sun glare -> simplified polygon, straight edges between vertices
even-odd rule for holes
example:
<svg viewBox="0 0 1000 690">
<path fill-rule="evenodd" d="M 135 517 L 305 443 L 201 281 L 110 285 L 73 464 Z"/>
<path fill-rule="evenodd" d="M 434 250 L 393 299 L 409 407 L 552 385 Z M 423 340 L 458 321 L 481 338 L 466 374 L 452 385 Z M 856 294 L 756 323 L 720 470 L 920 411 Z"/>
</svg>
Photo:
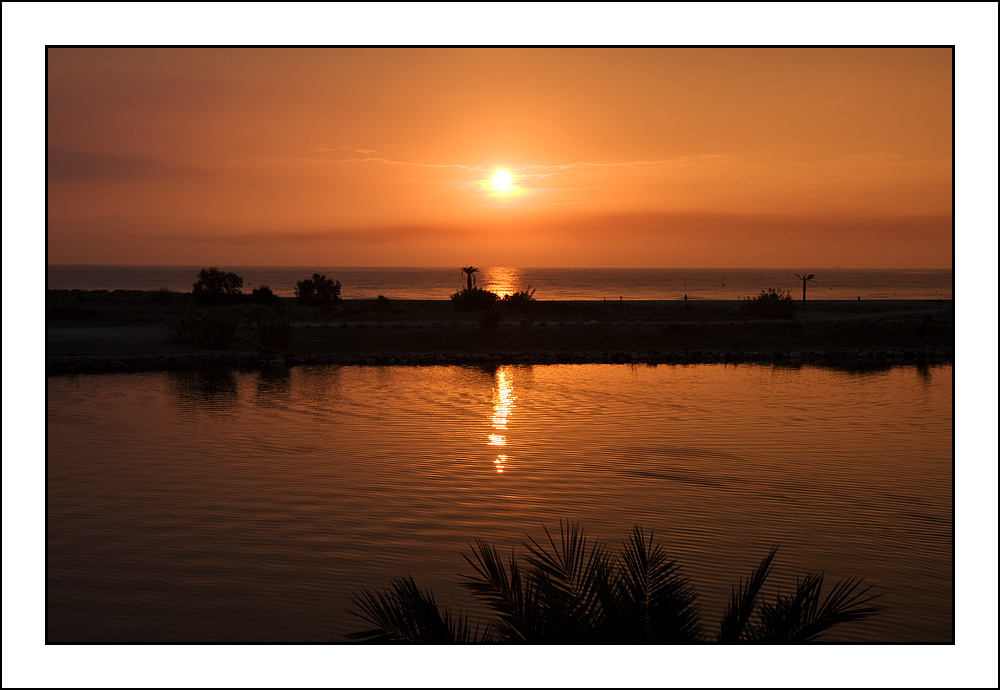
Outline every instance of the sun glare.
<svg viewBox="0 0 1000 690">
<path fill-rule="evenodd" d="M 502 193 L 510 192 L 513 188 L 512 182 L 514 177 L 506 170 L 500 169 L 493 174 L 492 181 L 492 188 L 496 191 Z"/>
</svg>

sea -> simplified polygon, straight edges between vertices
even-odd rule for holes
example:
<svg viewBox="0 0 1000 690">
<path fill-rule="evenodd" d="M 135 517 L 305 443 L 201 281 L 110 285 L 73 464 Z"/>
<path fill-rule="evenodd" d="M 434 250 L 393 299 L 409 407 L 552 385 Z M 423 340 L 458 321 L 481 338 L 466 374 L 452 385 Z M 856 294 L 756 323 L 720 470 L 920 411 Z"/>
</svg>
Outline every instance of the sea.
<svg viewBox="0 0 1000 690">
<path fill-rule="evenodd" d="M 522 290 L 533 291 L 537 300 L 739 300 L 771 288 L 789 291 L 796 299 L 802 295 L 803 282 L 795 275 L 815 274 L 806 286 L 807 298 L 825 300 L 949 300 L 953 298 L 953 271 L 949 269 L 861 269 L 839 268 L 815 269 L 792 268 L 744 269 L 722 268 L 560 268 L 482 267 L 473 274 L 477 286 L 503 295 Z M 467 285 L 466 275 L 457 267 L 222 266 L 218 269 L 236 273 L 243 278 L 245 292 L 266 284 L 278 296 L 293 297 L 297 283 L 317 273 L 341 282 L 343 299 L 373 299 L 381 295 L 390 299 L 443 300 Z M 50 289 L 111 290 L 153 290 L 164 288 L 179 292 L 190 292 L 202 266 L 72 265 L 48 265 L 46 286 Z"/>
</svg>

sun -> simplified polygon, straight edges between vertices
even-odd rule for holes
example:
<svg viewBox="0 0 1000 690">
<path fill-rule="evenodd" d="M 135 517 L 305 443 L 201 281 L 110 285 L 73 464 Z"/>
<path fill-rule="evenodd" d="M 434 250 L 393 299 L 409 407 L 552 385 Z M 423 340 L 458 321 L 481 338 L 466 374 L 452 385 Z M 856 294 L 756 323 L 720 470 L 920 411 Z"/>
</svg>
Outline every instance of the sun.
<svg viewBox="0 0 1000 690">
<path fill-rule="evenodd" d="M 512 186 L 513 176 L 507 170 L 499 169 L 493 174 L 492 181 L 492 188 L 499 193 L 507 193 L 513 190 L 513 184 Z"/>
</svg>

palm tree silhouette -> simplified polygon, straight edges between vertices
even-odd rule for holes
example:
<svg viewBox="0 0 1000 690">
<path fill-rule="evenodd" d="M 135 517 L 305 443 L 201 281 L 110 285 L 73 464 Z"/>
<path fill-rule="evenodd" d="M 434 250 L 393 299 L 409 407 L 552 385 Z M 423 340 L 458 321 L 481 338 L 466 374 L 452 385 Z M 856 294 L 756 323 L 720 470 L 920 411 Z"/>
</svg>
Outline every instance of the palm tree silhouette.
<svg viewBox="0 0 1000 690">
<path fill-rule="evenodd" d="M 411 577 L 397 578 L 386 591 L 371 591 L 366 588 L 350 596 L 358 610 L 347 610 L 373 627 L 347 637 L 371 642 L 460 643 L 482 642 L 547 643 L 695 643 L 699 642 L 740 643 L 813 642 L 838 623 L 861 620 L 885 608 L 871 603 L 881 594 L 868 594 L 871 585 L 858 589 L 864 580 L 851 578 L 837 583 L 824 599 L 820 597 L 823 575 L 809 574 L 799 580 L 790 595 L 777 594 L 770 602 L 760 597 L 761 588 L 770 573 L 777 547 L 773 547 L 745 581 L 732 589 L 732 596 L 717 633 L 709 636 L 700 620 L 695 592 L 660 546 L 637 525 L 615 553 L 598 541 L 591 544 L 578 524 L 560 521 L 560 539 L 556 541 L 546 528 L 542 544 L 532 538 L 522 543 L 528 552 L 521 561 L 513 551 L 505 560 L 491 543 L 478 539 L 470 556 L 464 556 L 475 573 L 463 575 L 465 586 L 495 614 L 489 622 L 472 626 L 466 613 L 455 615 L 439 609 L 430 590 L 421 591 Z"/>
<path fill-rule="evenodd" d="M 812 281 L 815 282 L 815 274 L 811 273 L 807 275 L 800 275 L 797 273 L 793 273 L 797 278 L 802 281 L 803 285 L 803 302 L 807 301 L 806 300 L 806 286 L 808 281 Z"/>
<path fill-rule="evenodd" d="M 479 269 L 470 265 L 471 266 L 462 267 L 460 272 L 467 274 L 467 289 L 470 290 L 472 289 L 475 281 L 473 274 L 479 271 Z"/>
</svg>

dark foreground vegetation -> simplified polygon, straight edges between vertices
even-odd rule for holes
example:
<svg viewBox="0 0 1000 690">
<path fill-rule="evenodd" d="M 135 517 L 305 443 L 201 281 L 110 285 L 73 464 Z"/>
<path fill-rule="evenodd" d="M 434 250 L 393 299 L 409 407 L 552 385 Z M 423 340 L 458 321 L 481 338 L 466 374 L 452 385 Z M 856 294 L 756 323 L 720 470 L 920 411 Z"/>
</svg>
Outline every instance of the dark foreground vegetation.
<svg viewBox="0 0 1000 690">
<path fill-rule="evenodd" d="M 465 558 L 472 572 L 462 575 L 466 588 L 494 614 L 490 620 L 473 624 L 466 613 L 452 613 L 438 606 L 430 590 L 421 590 L 410 576 L 399 578 L 382 591 L 364 588 L 353 594 L 350 612 L 371 626 L 348 637 L 373 642 L 456 643 L 542 643 L 577 644 L 640 643 L 803 643 L 817 641 L 834 626 L 864 620 L 883 609 L 862 579 L 840 580 L 823 596 L 823 575 L 811 573 L 798 578 L 793 589 L 766 599 L 761 592 L 772 569 L 777 547 L 772 548 L 750 575 L 733 588 L 729 604 L 719 625 L 710 627 L 700 619 L 695 591 L 660 545 L 638 525 L 616 551 L 588 538 L 578 524 L 561 522 L 558 540 L 545 529 L 545 540 L 530 538 L 521 542 L 527 553 L 502 556 L 492 544 L 479 539 Z"/>
<path fill-rule="evenodd" d="M 476 266 L 462 267 L 467 286 L 444 300 L 393 300 L 381 294 L 375 300 L 342 300 L 340 282 L 317 272 L 295 283 L 294 298 L 279 297 L 265 284 L 244 293 L 242 276 L 213 267 L 200 270 L 189 294 L 160 290 L 48 290 L 46 304 L 48 372 L 154 369 L 196 365 L 191 358 L 214 350 L 210 363 L 239 366 L 266 363 L 429 363 L 495 362 L 498 358 L 516 363 L 583 362 L 637 362 L 829 360 L 840 362 L 859 359 L 948 360 L 955 340 L 952 302 L 815 302 L 798 304 L 789 293 L 771 289 L 735 302 L 660 301 L 648 302 L 544 302 L 530 288 L 502 296 L 475 286 Z M 804 285 L 813 275 L 800 276 Z"/>
<path fill-rule="evenodd" d="M 402 359 L 428 355 L 449 357 L 477 353 L 550 361 L 609 361 L 607 357 L 656 361 L 738 361 L 793 357 L 796 351 L 808 359 L 818 352 L 848 360 L 860 353 L 894 352 L 906 359 L 921 359 L 922 353 L 939 352 L 948 358 L 954 346 L 954 313 L 951 301 L 869 302 L 810 302 L 788 317 L 749 315 L 739 302 L 664 301 L 660 302 L 556 302 L 524 298 L 497 301 L 486 309 L 458 311 L 450 300 L 395 300 L 384 296 L 371 300 L 342 300 L 332 305 L 304 304 L 293 296 L 225 304 L 202 304 L 190 293 L 127 290 L 105 291 L 49 290 L 47 294 L 47 357 L 117 357 L 209 353 L 282 355 L 285 359 L 331 357 L 339 361 L 346 357 Z"/>
<path fill-rule="evenodd" d="M 792 318 L 796 311 L 796 304 L 789 293 L 782 290 L 770 289 L 761 291 L 756 297 L 748 297 L 740 301 L 740 309 L 742 314 L 755 317 L 770 318 Z"/>
</svg>

